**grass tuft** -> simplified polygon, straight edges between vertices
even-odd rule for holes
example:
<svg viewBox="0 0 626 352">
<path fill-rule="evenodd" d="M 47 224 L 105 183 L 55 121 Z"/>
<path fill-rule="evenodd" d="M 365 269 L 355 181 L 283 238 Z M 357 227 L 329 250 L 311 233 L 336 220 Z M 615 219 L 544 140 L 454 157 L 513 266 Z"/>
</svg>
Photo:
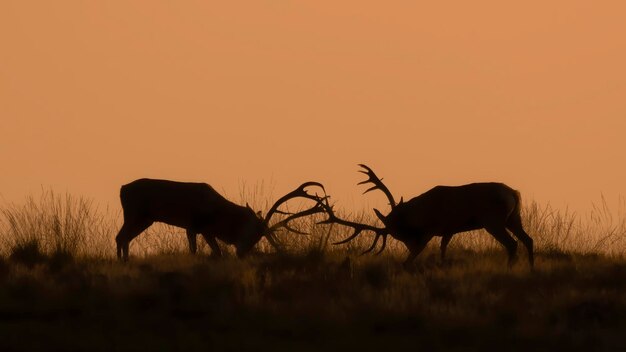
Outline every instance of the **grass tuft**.
<svg viewBox="0 0 626 352">
<path fill-rule="evenodd" d="M 75 259 L 73 253 L 66 250 L 61 249 L 53 251 L 49 257 L 47 262 L 49 270 L 53 272 L 57 272 L 69 267 L 73 264 Z"/>
<path fill-rule="evenodd" d="M 46 261 L 46 255 L 42 252 L 40 244 L 36 239 L 32 239 L 25 242 L 21 242 L 15 245 L 11 250 L 9 258 L 11 261 L 18 264 L 22 264 L 29 268 L 32 268 L 36 265 L 42 263 Z"/>
</svg>

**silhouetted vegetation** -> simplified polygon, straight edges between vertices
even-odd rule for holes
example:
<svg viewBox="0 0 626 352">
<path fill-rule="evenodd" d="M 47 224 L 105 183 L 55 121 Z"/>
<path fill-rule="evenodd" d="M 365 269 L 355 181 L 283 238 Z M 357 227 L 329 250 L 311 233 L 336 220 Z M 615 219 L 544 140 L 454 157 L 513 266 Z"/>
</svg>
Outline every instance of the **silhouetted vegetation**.
<svg viewBox="0 0 626 352">
<path fill-rule="evenodd" d="M 128 264 L 115 260 L 114 238 L 121 222 L 118 216 L 73 197 L 59 197 L 51 193 L 38 200 L 31 198 L 22 206 L 5 206 L 0 229 L 0 350 L 369 350 L 398 348 L 448 350 L 620 350 L 626 348 L 622 333 L 626 328 L 626 270 L 624 221 L 598 206 L 599 213 L 583 218 L 532 203 L 523 209 L 524 223 L 536 246 L 536 270 L 532 273 L 524 260 L 508 270 L 506 254 L 488 234 L 480 232 L 459 234 L 451 241 L 446 262 L 440 263 L 438 241 L 433 241 L 408 271 L 401 264 L 406 251 L 393 240 L 381 256 L 357 256 L 374 238 L 366 234 L 342 247 L 328 244 L 352 233 L 347 229 L 314 225 L 315 219 L 301 219 L 300 228 L 310 228 L 311 236 L 279 234 L 286 253 L 276 255 L 264 241 L 258 244 L 258 253 L 241 261 L 230 251 L 221 259 L 211 258 L 208 246 L 199 242 L 199 256 L 189 255 L 184 232 L 168 227 L 155 227 L 132 243 L 134 256 Z M 359 215 L 341 214 L 356 221 L 372 223 L 376 220 Z M 58 201 L 56 211 L 46 205 L 52 198 Z"/>
</svg>

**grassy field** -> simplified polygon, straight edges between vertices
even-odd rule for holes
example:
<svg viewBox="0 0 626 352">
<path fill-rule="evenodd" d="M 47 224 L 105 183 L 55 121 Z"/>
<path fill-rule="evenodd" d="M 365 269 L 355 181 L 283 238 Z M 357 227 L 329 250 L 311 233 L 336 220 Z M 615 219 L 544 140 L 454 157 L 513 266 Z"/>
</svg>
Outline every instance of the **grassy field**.
<svg viewBox="0 0 626 352">
<path fill-rule="evenodd" d="M 23 204 L 3 207 L 0 238 L 0 350 L 314 350 L 376 350 L 399 347 L 417 350 L 580 350 L 609 351 L 626 349 L 626 257 L 625 221 L 602 206 L 588 216 L 578 216 L 531 203 L 523 209 L 526 226 L 537 246 L 536 271 L 530 272 L 520 246 L 520 262 L 508 270 L 505 251 L 484 232 L 458 234 L 452 241 L 445 264 L 439 260 L 438 241 L 432 242 L 411 270 L 404 270 L 400 264 L 406 254 L 401 244 L 393 241 L 382 256 L 357 255 L 373 238 L 366 236 L 346 246 L 333 246 L 328 243 L 347 234 L 341 229 L 301 223 L 313 231 L 312 236 L 280 235 L 288 254 L 274 254 L 264 242 L 259 244 L 259 253 L 240 261 L 231 254 L 221 259 L 210 258 L 207 246 L 200 247 L 200 256 L 187 255 L 184 234 L 166 226 L 156 227 L 139 237 L 131 246 L 132 261 L 121 264 L 114 259 L 114 237 L 120 222 L 119 215 L 80 197 L 60 196 L 48 191 L 40 198 L 29 197 Z"/>
</svg>

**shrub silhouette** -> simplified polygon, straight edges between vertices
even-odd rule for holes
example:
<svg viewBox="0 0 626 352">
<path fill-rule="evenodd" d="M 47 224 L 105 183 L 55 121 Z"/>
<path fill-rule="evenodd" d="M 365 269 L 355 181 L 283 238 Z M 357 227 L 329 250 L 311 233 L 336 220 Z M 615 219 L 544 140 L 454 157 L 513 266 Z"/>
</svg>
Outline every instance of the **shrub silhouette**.
<svg viewBox="0 0 626 352">
<path fill-rule="evenodd" d="M 22 264 L 29 268 L 31 268 L 45 261 L 46 257 L 44 253 L 42 253 L 39 242 L 36 240 L 31 240 L 26 242 L 17 244 L 16 246 L 12 248 L 9 258 L 12 262 Z"/>
</svg>

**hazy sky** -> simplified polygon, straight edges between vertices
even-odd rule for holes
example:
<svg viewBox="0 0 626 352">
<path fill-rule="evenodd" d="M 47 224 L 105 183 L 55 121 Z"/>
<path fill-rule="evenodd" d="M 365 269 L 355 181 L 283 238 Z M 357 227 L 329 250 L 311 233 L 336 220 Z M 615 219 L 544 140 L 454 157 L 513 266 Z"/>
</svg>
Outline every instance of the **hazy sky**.
<svg viewBox="0 0 626 352">
<path fill-rule="evenodd" d="M 147 177 L 207 182 L 235 199 L 242 181 L 251 184 L 264 180 L 275 184 L 275 196 L 309 179 L 323 182 L 341 203 L 381 201 L 381 194 L 361 197 L 356 163 L 367 163 L 383 178 L 396 196 L 413 197 L 440 183 L 452 185 L 480 181 L 502 181 L 520 190 L 525 198 L 579 209 L 599 200 L 601 192 L 611 200 L 626 194 L 626 2 L 622 1 L 286 1 L 45 1 L 3 0 L 0 4 L 0 196 L 14 202 L 43 186 L 84 195 L 118 206 L 119 186 L 136 178 Z"/>
</svg>

